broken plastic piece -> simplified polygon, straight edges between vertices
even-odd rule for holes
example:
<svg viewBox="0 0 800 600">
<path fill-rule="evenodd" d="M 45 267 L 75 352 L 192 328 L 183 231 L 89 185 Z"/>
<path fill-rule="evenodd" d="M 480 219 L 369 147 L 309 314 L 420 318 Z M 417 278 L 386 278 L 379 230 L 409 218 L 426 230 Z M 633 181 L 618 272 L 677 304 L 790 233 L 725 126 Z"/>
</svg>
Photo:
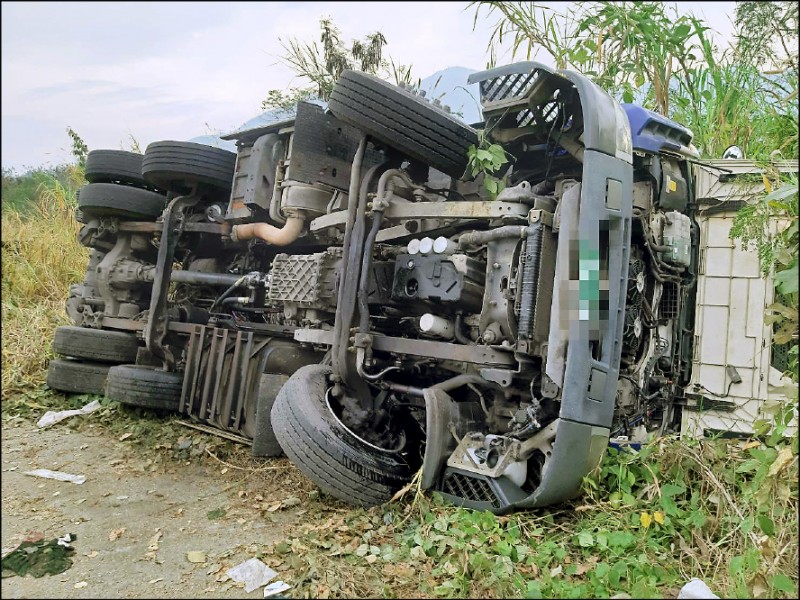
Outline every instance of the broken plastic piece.
<svg viewBox="0 0 800 600">
<path fill-rule="evenodd" d="M 282 581 L 277 581 L 270 584 L 264 588 L 264 598 L 267 598 L 275 596 L 289 589 L 291 586 Z"/>
<path fill-rule="evenodd" d="M 265 585 L 278 574 L 272 569 L 260 560 L 256 558 L 252 558 L 227 570 L 226 573 L 234 582 L 245 582 L 245 591 L 248 593 Z"/>
<path fill-rule="evenodd" d="M 78 484 L 83 484 L 86 480 L 86 475 L 76 475 L 58 471 L 54 471 L 47 469 L 38 469 L 36 470 L 24 472 L 25 475 L 50 479 Z"/>
<path fill-rule="evenodd" d="M 98 400 L 94 400 L 80 409 L 60 411 L 49 411 L 44 414 L 37 423 L 38 428 L 42 428 L 47 427 L 67 418 L 72 416 L 88 414 L 102 407 Z"/>
<path fill-rule="evenodd" d="M 47 541 L 41 540 L 34 542 L 23 541 L 20 545 L 7 555 L 2 558 L 1 568 L 3 578 L 14 575 L 39 577 L 63 573 L 73 565 L 71 557 L 74 553 L 74 548 L 69 544 L 77 538 L 73 533 L 65 536 Z"/>
<path fill-rule="evenodd" d="M 693 578 L 683 586 L 677 596 L 678 600 L 712 600 L 720 598 L 713 593 L 703 581 L 697 578 Z"/>
</svg>

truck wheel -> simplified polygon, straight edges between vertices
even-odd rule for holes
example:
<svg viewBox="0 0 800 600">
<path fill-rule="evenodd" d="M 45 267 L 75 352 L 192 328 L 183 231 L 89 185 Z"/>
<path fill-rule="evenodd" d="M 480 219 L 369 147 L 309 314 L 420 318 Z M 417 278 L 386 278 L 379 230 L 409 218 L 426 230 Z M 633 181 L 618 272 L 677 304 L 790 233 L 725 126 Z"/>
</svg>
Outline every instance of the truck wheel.
<svg viewBox="0 0 800 600">
<path fill-rule="evenodd" d="M 330 367 L 322 365 L 307 365 L 297 370 L 280 390 L 274 404 L 271 416 L 275 435 L 285 453 L 299 469 L 326 493 L 348 503 L 366 507 L 384 503 L 413 476 L 412 469 L 400 455 L 386 451 L 365 442 L 350 432 L 333 413 L 326 399 L 328 384 L 327 377 L 332 371 Z"/>
<path fill-rule="evenodd" d="M 464 175 L 468 161 L 468 146 L 478 143 L 477 132 L 457 119 L 408 91 L 392 85 L 370 74 L 345 69 L 334 87 L 328 105 L 332 113 L 341 120 L 360 129 L 384 143 L 454 178 L 460 178 Z"/>
<path fill-rule="evenodd" d="M 283 451 L 273 429 L 271 419 L 271 411 L 278 393 L 288 379 L 287 375 L 273 374 L 263 374 L 260 379 L 257 401 L 256 414 L 255 418 L 256 422 L 255 432 L 253 440 L 252 452 L 254 456 L 265 457 L 276 457 L 282 455 Z"/>
<path fill-rule="evenodd" d="M 138 348 L 138 343 L 135 334 L 118 331 L 101 330 L 72 326 L 61 326 L 56 329 L 52 347 L 55 353 L 67 356 L 101 362 L 122 363 L 131 363 L 135 361 Z"/>
<path fill-rule="evenodd" d="M 167 141 L 158 141 L 147 146 L 142 163 L 142 175 L 147 181 L 160 188 L 181 194 L 189 193 L 194 185 L 199 183 L 224 191 L 231 190 L 235 169 L 236 153 L 206 145 L 189 142 Z"/>
<path fill-rule="evenodd" d="M 166 197 L 157 193 L 124 185 L 109 183 L 89 183 L 78 190 L 78 206 L 85 217 L 99 217 L 106 216 L 117 217 L 127 220 L 144 220 L 151 221 L 160 216 L 167 202 Z"/>
<path fill-rule="evenodd" d="M 66 359 L 54 359 L 49 362 L 46 383 L 50 388 L 64 392 L 103 395 L 107 376 L 110 366 L 105 364 Z"/>
<path fill-rule="evenodd" d="M 94 150 L 88 153 L 85 164 L 85 179 L 91 183 L 123 183 L 141 187 L 151 187 L 143 178 L 141 170 L 143 154 L 119 150 Z"/>
<path fill-rule="evenodd" d="M 120 365 L 109 368 L 106 392 L 106 396 L 121 403 L 138 407 L 174 411 L 178 411 L 179 407 L 183 380 L 183 375 L 179 373 L 163 371 L 155 367 L 139 365 Z"/>
</svg>

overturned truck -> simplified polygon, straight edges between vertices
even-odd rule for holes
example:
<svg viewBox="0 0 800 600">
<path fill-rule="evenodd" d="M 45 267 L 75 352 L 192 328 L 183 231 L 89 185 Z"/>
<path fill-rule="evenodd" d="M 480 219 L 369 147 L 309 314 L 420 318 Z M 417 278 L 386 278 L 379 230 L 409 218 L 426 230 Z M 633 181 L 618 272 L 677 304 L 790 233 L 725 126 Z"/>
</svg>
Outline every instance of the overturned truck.
<svg viewBox="0 0 800 600">
<path fill-rule="evenodd" d="M 294 118 L 234 134 L 237 153 L 186 142 L 155 142 L 141 155 L 111 150 L 90 152 L 86 167 L 87 185 L 79 192 L 80 241 L 92 249 L 84 281 L 72 287 L 66 308 L 75 325 L 57 329 L 48 384 L 63 391 L 102 393 L 125 404 L 176 411 L 193 420 L 250 441 L 256 456 L 286 455 L 324 491 L 344 501 L 365 506 L 384 502 L 419 473 L 422 487 L 464 506 L 500 512 L 555 503 L 576 496 L 583 477 L 598 463 L 611 436 L 639 440 L 679 428 L 683 391 L 690 378 L 698 234 L 689 168 L 691 131 L 637 106 L 622 106 L 582 75 L 525 61 L 471 75 L 480 90 L 486 139 L 503 147 L 509 160 L 500 174 L 506 185 L 496 198 L 466 172 L 469 146 L 478 144 L 479 132 L 420 95 L 360 72 L 344 71 L 326 107 L 301 102 Z"/>
</svg>

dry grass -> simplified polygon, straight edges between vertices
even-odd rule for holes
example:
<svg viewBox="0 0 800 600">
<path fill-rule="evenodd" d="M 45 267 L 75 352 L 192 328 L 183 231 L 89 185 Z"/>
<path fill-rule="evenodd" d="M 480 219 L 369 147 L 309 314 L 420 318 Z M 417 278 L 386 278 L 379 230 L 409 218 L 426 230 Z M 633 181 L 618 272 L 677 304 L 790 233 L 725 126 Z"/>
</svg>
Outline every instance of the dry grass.
<svg viewBox="0 0 800 600">
<path fill-rule="evenodd" d="M 68 322 L 64 307 L 70 284 L 82 281 L 88 259 L 88 249 L 79 244 L 76 234 L 81 225 L 75 220 L 73 209 L 75 203 L 73 186 L 66 187 L 54 179 L 45 186 L 41 187 L 33 208 L 24 214 L 13 210 L 2 211 L 2 400 L 7 399 L 12 394 L 41 385 L 45 379 L 47 362 L 51 355 L 51 342 L 55 328 Z M 76 169 L 73 174 L 76 188 L 82 176 Z"/>
</svg>

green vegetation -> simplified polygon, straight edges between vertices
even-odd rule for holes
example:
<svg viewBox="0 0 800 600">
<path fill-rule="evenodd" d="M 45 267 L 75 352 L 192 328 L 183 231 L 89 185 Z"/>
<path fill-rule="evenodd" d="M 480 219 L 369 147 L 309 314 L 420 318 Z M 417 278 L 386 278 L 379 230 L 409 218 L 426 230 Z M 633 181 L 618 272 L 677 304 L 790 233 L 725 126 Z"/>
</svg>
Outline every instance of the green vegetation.
<svg viewBox="0 0 800 600">
<path fill-rule="evenodd" d="M 479 142 L 477 146 L 471 144 L 468 150 L 469 161 L 467 169 L 471 176 L 476 177 L 483 173 L 483 184 L 493 200 L 504 189 L 505 183 L 494 175 L 502 166 L 508 162 L 505 151 L 501 145 L 489 143 L 483 133 L 479 131 Z"/>
<path fill-rule="evenodd" d="M 5 400 L 16 394 L 38 388 L 45 381 L 47 362 L 52 357 L 50 342 L 56 327 L 67 323 L 64 305 L 70 285 L 82 280 L 90 252 L 77 241 L 79 225 L 75 218 L 78 188 L 85 182 L 81 165 L 72 164 L 59 166 L 51 170 L 35 170 L 21 176 L 3 171 L 2 178 L 2 399 L 6 408 Z M 78 135 L 70 129 L 76 161 L 84 159 L 88 150 Z"/>
<path fill-rule="evenodd" d="M 701 577 L 720 597 L 796 597 L 798 550 L 796 538 L 797 458 L 789 448 L 756 442 L 744 444 L 721 440 L 690 442 L 664 439 L 655 441 L 637 453 L 610 449 L 600 468 L 585 483 L 586 495 L 577 502 L 556 508 L 503 516 L 446 506 L 435 497 L 418 496 L 374 509 L 336 512 L 325 521 L 297 525 L 294 536 L 264 549 L 264 560 L 274 567 L 290 567 L 283 579 L 295 582 L 296 597 L 450 597 L 607 598 L 623 592 L 635 597 L 675 597 L 679 588 L 692 576 Z"/>
<path fill-rule="evenodd" d="M 271 89 L 262 104 L 262 110 L 279 109 L 287 114 L 292 113 L 297 102 L 314 98 L 327 101 L 337 80 L 345 69 L 355 69 L 380 76 L 387 79 L 392 77 L 396 83 L 412 84 L 411 65 L 395 65 L 393 59 L 384 59 L 384 47 L 387 43 L 385 36 L 378 31 L 368 35 L 362 40 L 352 40 L 348 48 L 341 39 L 341 33 L 329 17 L 320 18 L 320 38 L 321 48 L 315 41 L 305 42 L 293 38 L 282 44 L 286 53 L 282 58 L 283 62 L 294 70 L 307 84 L 301 87 L 293 87 L 286 91 Z"/>
<path fill-rule="evenodd" d="M 736 41 L 724 48 L 714 46 L 708 25 L 696 17 L 679 14 L 675 5 L 652 2 L 608 2 L 574 3 L 564 13 L 529 1 L 524 3 L 485 1 L 472 3 L 476 20 L 484 16 L 498 16 L 488 50 L 491 64 L 495 61 L 494 44 L 510 38 L 515 58 L 535 58 L 540 49 L 552 55 L 558 68 L 582 72 L 625 103 L 634 101 L 688 126 L 694 132 L 694 142 L 704 157 L 721 157 L 724 148 L 739 144 L 748 159 L 768 159 L 775 149 L 787 157 L 798 156 L 798 125 L 797 4 L 792 2 L 737 2 Z"/>
</svg>

